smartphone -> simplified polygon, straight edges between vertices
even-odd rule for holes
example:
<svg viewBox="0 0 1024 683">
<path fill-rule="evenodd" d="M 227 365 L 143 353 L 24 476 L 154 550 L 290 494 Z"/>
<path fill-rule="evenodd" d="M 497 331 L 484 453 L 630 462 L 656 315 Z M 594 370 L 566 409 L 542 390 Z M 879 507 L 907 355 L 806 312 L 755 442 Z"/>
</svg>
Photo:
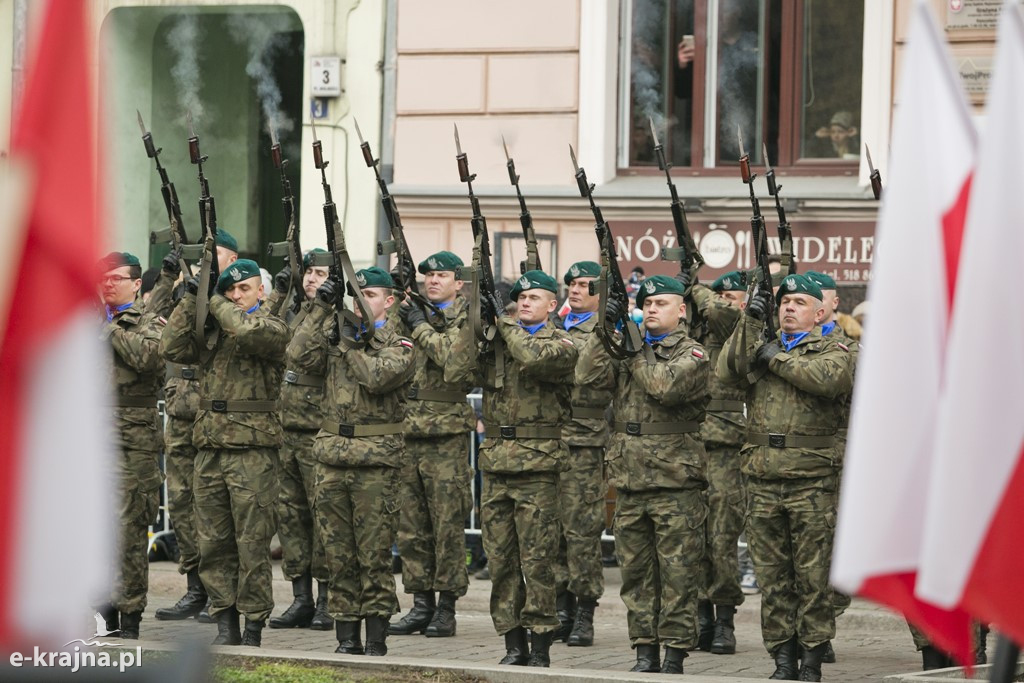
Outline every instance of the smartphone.
<svg viewBox="0 0 1024 683">
<path fill-rule="evenodd" d="M 684 47 L 690 48 L 694 48 L 695 44 L 695 39 L 694 35 L 690 34 L 686 34 L 681 37 L 681 42 Z"/>
</svg>

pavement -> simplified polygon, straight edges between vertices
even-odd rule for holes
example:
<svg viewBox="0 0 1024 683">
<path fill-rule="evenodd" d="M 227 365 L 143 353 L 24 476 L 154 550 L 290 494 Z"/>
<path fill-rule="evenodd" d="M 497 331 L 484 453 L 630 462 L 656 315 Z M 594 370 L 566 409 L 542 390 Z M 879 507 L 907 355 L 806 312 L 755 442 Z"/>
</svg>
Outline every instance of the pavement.
<svg viewBox="0 0 1024 683">
<path fill-rule="evenodd" d="M 471 578 L 468 594 L 458 602 L 458 633 L 454 638 L 439 639 L 422 636 L 391 636 L 388 640 L 389 654 L 386 658 L 350 657 L 332 654 L 337 644 L 333 632 L 264 629 L 262 651 L 248 648 L 224 648 L 219 650 L 328 662 L 391 667 L 402 665 L 439 669 L 450 668 L 489 680 L 522 680 L 527 671 L 514 667 L 494 667 L 504 653 L 503 639 L 496 635 L 488 612 L 490 581 Z M 825 664 L 823 680 L 837 683 L 878 680 L 890 675 L 919 671 L 921 663 L 904 620 L 893 613 L 857 598 L 837 623 L 836 664 Z M 560 642 L 552 645 L 550 677 L 561 671 L 565 680 L 649 680 L 652 675 L 626 674 L 635 661 L 626 632 L 626 611 L 618 594 L 621 580 L 618 568 L 605 569 L 606 590 L 595 615 L 595 644 L 591 647 L 568 647 Z M 736 613 L 737 654 L 726 656 L 694 651 L 685 661 L 685 672 L 695 680 L 734 681 L 766 679 L 775 668 L 761 643 L 759 621 L 760 595 L 750 595 Z M 197 639 L 209 642 L 216 636 L 216 627 L 191 620 L 176 622 L 156 621 L 152 615 L 156 608 L 172 605 L 184 591 L 185 581 L 171 561 L 151 564 L 149 604 L 142 621 L 140 646 L 165 650 Z M 282 578 L 279 562 L 274 563 L 275 616 L 291 603 L 291 584 Z M 395 575 L 403 612 L 411 605 L 411 596 L 402 593 L 400 575 Z M 502 671 L 518 669 L 503 678 Z"/>
</svg>

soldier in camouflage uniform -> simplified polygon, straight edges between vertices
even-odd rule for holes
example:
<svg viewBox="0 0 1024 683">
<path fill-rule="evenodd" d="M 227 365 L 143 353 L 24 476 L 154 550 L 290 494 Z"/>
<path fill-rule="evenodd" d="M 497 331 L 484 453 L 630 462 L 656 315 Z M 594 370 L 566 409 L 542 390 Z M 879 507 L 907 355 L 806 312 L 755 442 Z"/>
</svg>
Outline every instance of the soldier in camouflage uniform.
<svg viewBox="0 0 1024 683">
<path fill-rule="evenodd" d="M 835 631 L 833 592 L 828 581 L 835 521 L 839 468 L 836 452 L 836 434 L 842 424 L 846 396 L 852 389 L 854 359 L 848 347 L 832 337 L 822 337 L 820 325 L 826 315 L 819 286 L 801 274 L 784 277 L 776 298 L 779 309 L 779 336 L 766 342 L 763 337 L 764 322 L 772 310 L 770 293 L 758 292 L 748 304 L 745 316 L 727 341 L 717 363 L 718 377 L 747 391 L 748 432 L 742 453 L 748 500 L 746 526 L 752 556 L 762 590 L 762 633 L 765 646 L 777 662 L 773 680 L 820 680 L 822 659 Z"/>
<path fill-rule="evenodd" d="M 575 385 L 572 396 L 572 419 L 563 430 L 563 437 L 571 451 L 565 470 L 559 474 L 558 495 L 561 506 L 561 532 L 556 573 L 557 587 L 556 614 L 561 624 L 554 637 L 572 646 L 591 646 L 594 638 L 593 618 L 598 599 L 603 595 L 604 587 L 600 540 L 605 524 L 605 501 L 604 452 L 608 437 L 608 423 L 605 413 L 612 400 L 612 383 L 609 379 L 603 384 Z M 599 297 L 589 293 L 589 286 L 600 274 L 600 265 L 592 261 L 582 261 L 572 265 L 562 279 L 568 287 L 568 300 L 571 310 L 561 322 L 579 350 L 594 333 L 598 320 Z"/>
<path fill-rule="evenodd" d="M 490 611 L 497 633 L 504 636 L 507 652 L 500 664 L 549 667 L 553 630 L 559 626 L 555 613 L 554 565 L 557 557 L 558 519 L 557 479 L 569 455 L 561 430 L 570 418 L 570 403 L 573 373 L 578 353 L 569 335 L 548 320 L 557 305 L 555 279 L 537 270 L 526 272 L 514 285 L 509 295 L 516 301 L 518 321 L 503 315 L 495 322 L 500 341 L 482 352 L 470 325 L 463 328 L 455 342 L 445 372 L 445 381 L 465 381 L 473 376 L 483 379 L 483 417 L 486 433 L 480 448 L 480 468 L 484 474 L 481 501 L 482 536 L 492 579 Z M 499 377 L 497 370 L 498 353 L 502 357 L 504 370 Z M 527 629 L 532 630 L 532 653 L 527 643 Z"/>
<path fill-rule="evenodd" d="M 158 461 L 160 439 L 156 406 L 162 368 L 159 349 L 162 320 L 144 312 L 136 297 L 141 285 L 141 267 L 138 258 L 126 252 L 112 252 L 102 259 L 103 278 L 99 293 L 107 314 L 102 338 L 109 343 L 114 422 L 120 456 L 116 470 L 118 498 L 118 552 L 109 604 L 99 607 L 110 631 L 120 630 L 121 638 L 138 639 L 142 612 L 146 606 L 148 585 L 148 527 L 156 518 L 162 477 Z"/>
<path fill-rule="evenodd" d="M 710 400 L 702 432 L 707 458 L 708 498 L 709 514 L 705 537 L 705 580 L 698 603 L 699 649 L 718 654 L 735 654 L 734 614 L 744 598 L 738 579 L 737 541 L 743 530 L 745 499 L 739 452 L 744 442 L 746 423 L 744 412 L 745 391 L 723 384 L 712 371 L 709 380 Z M 706 333 L 701 341 L 708 353 L 710 365 L 714 368 L 724 343 L 740 319 L 746 296 L 746 275 L 733 270 L 716 279 L 710 288 L 696 283 L 689 289 L 688 296 L 699 318 L 705 322 Z"/>
<path fill-rule="evenodd" d="M 279 451 L 280 485 L 278 504 L 278 534 L 282 548 L 282 572 L 292 585 L 294 601 L 280 616 L 271 618 L 269 624 L 271 628 L 312 628 L 316 630 L 330 630 L 335 626 L 327 610 L 329 576 L 322 541 L 314 523 L 312 504 L 315 488 L 315 460 L 312 453 L 313 443 L 322 421 L 324 375 L 305 373 L 287 366 L 281 387 L 280 406 L 283 431 L 283 446 Z M 318 288 L 328 278 L 328 267 L 312 265 L 311 253 L 325 253 L 323 249 L 314 249 L 303 257 L 303 290 L 295 295 L 302 304 L 297 312 L 289 308 L 288 294 L 291 272 L 287 266 L 273 278 L 275 291 L 266 302 L 278 316 L 286 319 L 293 334 L 304 317 L 309 314 Z M 315 577 L 318 587 L 318 595 L 314 604 L 312 584 Z"/>
<path fill-rule="evenodd" d="M 364 654 L 360 631 L 362 619 L 366 621 L 366 655 L 385 655 L 388 620 L 399 608 L 391 565 L 391 546 L 398 520 L 400 468 L 404 465 L 404 424 L 406 387 L 416 367 L 412 341 L 399 336 L 386 317 L 395 300 L 391 275 L 377 267 L 357 271 L 356 278 L 375 325 L 372 338 L 360 349 L 358 340 L 366 331 L 346 322 L 339 331 L 335 307 L 338 296 L 336 281 L 328 279 L 320 286 L 311 309 L 297 329 L 288 350 L 288 367 L 299 373 L 326 376 L 323 422 L 312 447 L 315 463 L 314 516 L 323 542 L 330 576 L 328 609 L 335 622 L 339 653 Z"/>
<path fill-rule="evenodd" d="M 398 623 L 390 625 L 389 634 L 406 635 L 420 632 L 429 637 L 447 637 L 456 635 L 455 601 L 468 592 L 464 526 L 472 505 L 469 463 L 467 457 L 467 436 L 475 425 L 475 415 L 465 396 L 472 387 L 465 382 L 451 384 L 444 381 L 444 369 L 458 331 L 468 324 L 466 300 L 459 294 L 464 283 L 456 277 L 456 269 L 464 266 L 460 258 L 444 250 L 419 263 L 418 269 L 425 277 L 425 295 L 442 313 L 427 315 L 419 306 L 407 302 L 399 308 L 406 329 L 418 346 L 416 372 L 407 407 L 405 439 L 407 458 L 402 470 L 402 506 L 398 531 L 398 547 L 402 560 L 404 591 L 413 594 L 413 607 Z M 435 606 L 435 591 L 440 592 Z"/>
<path fill-rule="evenodd" d="M 212 600 L 210 613 L 218 622 L 218 635 L 213 644 L 260 645 L 263 626 L 273 607 L 270 543 L 276 524 L 274 507 L 278 491 L 277 450 L 281 444 L 281 429 L 277 406 L 288 329 L 285 323 L 260 305 L 263 289 L 258 264 L 242 258 L 222 272 L 208 306 L 216 327 L 206 333 L 202 344 L 197 340 L 196 299 L 199 283 L 198 275 L 188 279 L 184 298 L 173 312 L 161 342 L 161 353 L 171 362 L 200 365 L 200 401 L 192 440 L 198 451 L 195 464 L 194 497 L 200 548 L 200 577 Z M 239 612 L 245 615 L 245 634 L 239 632 Z"/>
<path fill-rule="evenodd" d="M 683 283 L 666 276 L 652 276 L 640 284 L 636 304 L 643 310 L 645 334 L 643 352 L 627 360 L 613 362 L 599 338 L 593 336 L 582 351 L 576 374 L 577 383 L 590 384 L 610 375 L 614 378 L 613 431 L 606 457 L 609 479 L 617 491 L 614 527 L 616 553 L 622 572 L 621 596 L 627 608 L 628 633 L 638 661 L 631 671 L 682 673 L 686 651 L 697 645 L 696 609 L 707 509 L 703 492 L 708 485 L 702 468 L 706 458 L 699 428 L 704 415 L 710 366 L 704 349 L 686 335 Z M 609 301 L 609 318 L 619 318 L 618 301 Z M 660 661 L 660 644 L 667 646 L 663 666 Z"/>
</svg>

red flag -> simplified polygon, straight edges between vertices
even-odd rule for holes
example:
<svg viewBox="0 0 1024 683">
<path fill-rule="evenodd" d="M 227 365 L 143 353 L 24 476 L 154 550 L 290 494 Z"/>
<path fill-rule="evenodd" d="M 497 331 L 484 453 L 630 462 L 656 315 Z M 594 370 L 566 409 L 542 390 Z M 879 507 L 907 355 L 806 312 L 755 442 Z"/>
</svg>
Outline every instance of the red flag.
<svg viewBox="0 0 1024 683">
<path fill-rule="evenodd" d="M 19 234 L 0 292 L 10 299 L 0 306 L 0 448 L 0 536 L 8 546 L 0 561 L 0 647 L 82 635 L 89 623 L 80 620 L 102 582 L 107 557 L 111 500 L 105 493 L 107 477 L 111 477 L 105 367 L 97 323 L 96 268 L 102 238 L 97 213 L 96 161 L 93 116 L 94 99 L 89 66 L 93 55 L 85 0 L 54 0 L 48 4 L 13 131 L 10 163 L 25 180 L 26 213 L 18 223 L 5 223 L 5 230 Z"/>
</svg>

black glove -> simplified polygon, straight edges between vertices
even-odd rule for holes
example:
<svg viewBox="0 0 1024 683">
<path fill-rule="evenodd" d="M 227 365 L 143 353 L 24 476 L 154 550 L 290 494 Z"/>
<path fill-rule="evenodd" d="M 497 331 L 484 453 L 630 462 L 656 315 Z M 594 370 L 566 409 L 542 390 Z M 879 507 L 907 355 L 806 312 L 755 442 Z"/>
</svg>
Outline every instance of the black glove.
<svg viewBox="0 0 1024 683">
<path fill-rule="evenodd" d="M 289 265 L 285 265 L 274 277 L 273 281 L 275 291 L 281 294 L 286 294 L 289 288 L 291 277 L 291 269 Z"/>
<path fill-rule="evenodd" d="M 606 303 L 606 318 L 611 321 L 617 321 L 621 319 L 625 313 L 624 309 L 620 301 L 610 297 Z"/>
<path fill-rule="evenodd" d="M 675 275 L 675 279 L 682 284 L 684 290 L 689 288 L 693 280 L 692 274 L 690 270 L 685 270 Z"/>
<path fill-rule="evenodd" d="M 162 260 L 162 271 L 168 275 L 175 278 L 181 273 L 180 262 L 180 252 L 177 250 L 171 250 Z"/>
<path fill-rule="evenodd" d="M 199 278 L 198 274 L 196 274 L 186 280 L 185 285 L 186 292 L 196 296 L 198 295 L 199 287 Z"/>
<path fill-rule="evenodd" d="M 482 298 L 493 311 L 496 318 L 502 317 L 505 313 L 505 305 L 503 302 L 499 293 L 495 291 L 486 291 L 481 293 Z"/>
<path fill-rule="evenodd" d="M 765 343 L 756 350 L 755 355 L 755 361 L 768 366 L 769 361 L 782 351 L 781 345 L 778 340 L 774 340 Z"/>
<path fill-rule="evenodd" d="M 415 270 L 411 269 L 408 264 L 399 263 L 389 272 L 394 282 L 397 289 L 404 289 L 406 282 L 415 281 Z"/>
<path fill-rule="evenodd" d="M 746 309 L 747 314 L 757 320 L 762 321 L 766 320 L 771 310 L 771 301 L 769 293 L 759 290 L 751 299 L 748 303 Z"/>
<path fill-rule="evenodd" d="M 329 305 L 334 305 L 336 300 L 337 285 L 335 281 L 329 278 L 321 284 L 316 293 L 317 298 Z"/>
<path fill-rule="evenodd" d="M 413 330 L 421 324 L 426 324 L 427 320 L 426 315 L 420 307 L 415 305 L 403 305 L 399 307 L 399 315 L 409 330 Z"/>
</svg>

